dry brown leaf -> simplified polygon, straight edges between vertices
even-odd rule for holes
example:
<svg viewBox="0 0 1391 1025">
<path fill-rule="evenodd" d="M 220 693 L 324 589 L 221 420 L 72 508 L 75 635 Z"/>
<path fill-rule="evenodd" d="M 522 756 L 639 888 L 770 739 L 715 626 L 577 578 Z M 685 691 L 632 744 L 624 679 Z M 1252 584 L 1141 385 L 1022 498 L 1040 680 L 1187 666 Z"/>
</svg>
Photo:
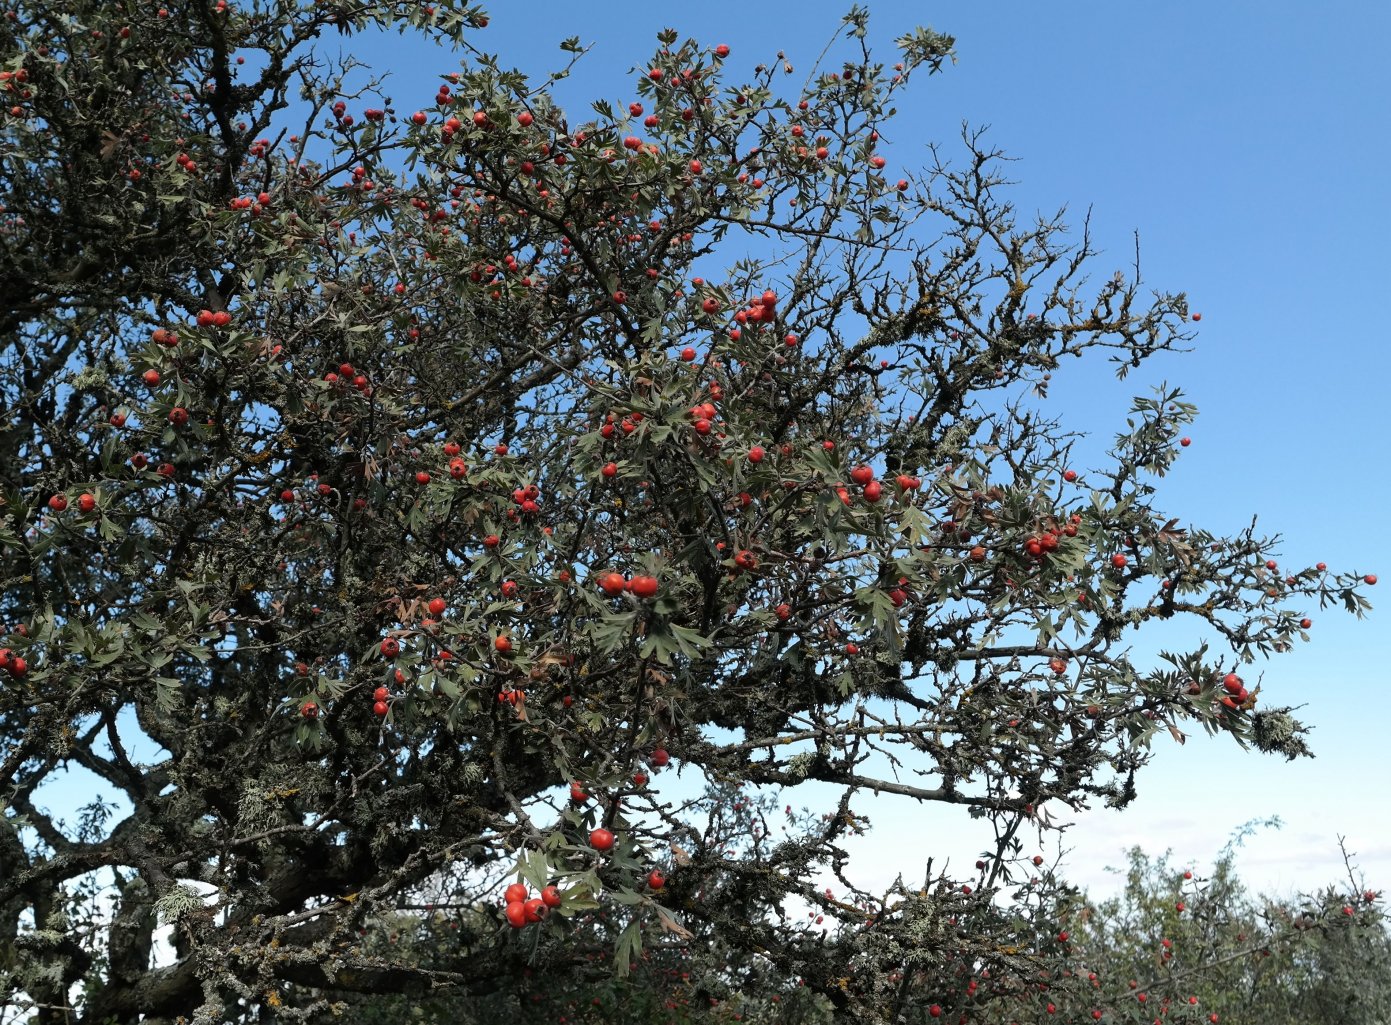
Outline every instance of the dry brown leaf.
<svg viewBox="0 0 1391 1025">
<path fill-rule="evenodd" d="M 671 933 L 683 940 L 689 940 L 694 938 L 694 934 L 682 925 L 664 908 L 659 905 L 657 906 L 659 923 L 663 931 Z"/>
<path fill-rule="evenodd" d="M 568 665 L 569 657 L 563 648 L 554 645 L 537 657 L 534 661 L 537 666 Z"/>
</svg>

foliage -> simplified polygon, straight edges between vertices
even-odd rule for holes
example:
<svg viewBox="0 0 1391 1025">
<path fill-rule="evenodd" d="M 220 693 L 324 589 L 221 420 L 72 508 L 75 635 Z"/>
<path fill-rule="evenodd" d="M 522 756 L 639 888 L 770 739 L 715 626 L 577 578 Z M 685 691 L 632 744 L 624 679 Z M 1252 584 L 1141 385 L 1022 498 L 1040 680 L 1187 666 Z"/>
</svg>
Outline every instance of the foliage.
<svg viewBox="0 0 1391 1025">
<path fill-rule="evenodd" d="M 1206 876 L 1172 866 L 1168 855 L 1151 858 L 1138 849 L 1130 850 L 1125 888 L 1119 896 L 1098 904 L 1088 903 L 1073 954 L 1096 974 L 1102 986 L 1137 1003 L 1142 992 L 1149 1007 L 1195 1006 L 1222 1021 L 1334 1021 L 1372 1025 L 1391 1016 L 1391 938 L 1376 890 L 1368 890 L 1350 867 L 1347 883 L 1292 897 L 1250 895 L 1241 879 L 1241 846 L 1246 830 L 1225 848 Z"/>
<path fill-rule="evenodd" d="M 1031 896 L 1023 835 L 1047 824 L 1046 805 L 1128 804 L 1153 742 L 1199 727 L 1290 757 L 1305 753 L 1302 725 L 1236 676 L 1241 665 L 1305 640 L 1304 606 L 1366 607 L 1354 573 L 1275 568 L 1275 538 L 1186 527 L 1154 503 L 1195 411 L 1172 387 L 1139 399 L 1103 466 L 1071 468 L 1072 437 L 1040 407 L 1065 357 L 1110 356 L 1120 375 L 1190 340 L 1183 294 L 1147 294 L 1125 269 L 1094 283 L 1090 236 L 1015 215 L 996 151 L 967 131 L 963 156 L 893 182 L 881 153 L 901 91 L 951 61 L 951 38 L 923 29 L 904 36 L 892 67 L 868 52 L 863 10 L 847 15 L 833 60 L 799 83 L 783 59 L 738 75 L 727 51 L 664 33 L 629 102 L 568 117 L 539 85 L 474 46 L 483 11 L 460 3 L 173 0 L 165 6 L 20 0 L 0 20 L 6 108 L 0 121 L 0 396 L 5 689 L 0 694 L 0 973 L 37 1022 L 316 1021 L 396 995 L 485 1020 L 505 996 L 525 1005 L 541 972 L 602 987 L 596 1018 L 640 998 L 716 1019 L 752 993 L 772 1020 L 918 1021 L 933 1002 L 977 1019 L 1062 970 L 1048 902 Z M 879 894 L 854 888 L 841 843 L 864 823 L 853 802 L 866 792 L 955 805 L 994 824 L 998 841 L 969 885 L 937 868 Z M 321 56 L 323 35 L 394 27 L 431 37 L 464 57 L 419 111 L 400 109 Z M 94 774 L 122 803 L 73 827 L 47 814 L 35 792 L 71 767 Z M 1131 660 L 1126 631 L 1170 619 L 1193 623 L 1193 646 L 1146 667 Z M 554 915 L 512 930 L 500 899 L 505 876 L 560 893 Z M 831 813 L 769 818 L 804 783 L 836 789 Z M 699 801 L 669 781 L 676 769 L 715 788 Z M 448 915 L 411 915 L 423 891 Z"/>
</svg>

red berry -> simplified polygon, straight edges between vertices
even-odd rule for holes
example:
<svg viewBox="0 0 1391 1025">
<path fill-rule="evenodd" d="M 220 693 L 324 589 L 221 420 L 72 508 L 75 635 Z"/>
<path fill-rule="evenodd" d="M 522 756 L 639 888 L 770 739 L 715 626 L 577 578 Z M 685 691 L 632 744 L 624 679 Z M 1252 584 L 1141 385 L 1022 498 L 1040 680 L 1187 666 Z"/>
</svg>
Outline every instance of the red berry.
<svg viewBox="0 0 1391 1025">
<path fill-rule="evenodd" d="M 428 604 L 428 609 L 431 615 L 437 617 L 442 615 L 446 610 L 447 604 L 443 598 L 439 597 L 434 597 Z"/>
<path fill-rule="evenodd" d="M 659 581 L 655 577 L 647 575 L 639 575 L 633 577 L 629 585 L 630 592 L 636 597 L 643 599 L 651 599 L 657 595 L 659 588 Z"/>
<path fill-rule="evenodd" d="M 656 869 L 649 872 L 646 880 L 649 888 L 653 890 L 660 890 L 665 884 L 665 878 L 662 872 Z"/>
<path fill-rule="evenodd" d="M 508 885 L 504 895 L 505 903 L 524 903 L 528 898 L 528 890 L 525 884 L 519 882 Z"/>
<path fill-rule="evenodd" d="M 547 885 L 541 892 L 541 898 L 546 907 L 551 908 L 559 907 L 562 902 L 562 898 L 556 886 L 552 885 Z"/>
<path fill-rule="evenodd" d="M 400 652 L 400 645 L 398 640 L 389 637 L 382 640 L 380 646 L 380 650 L 382 655 L 387 658 L 394 658 L 398 656 Z"/>
<path fill-rule="evenodd" d="M 506 907 L 505 915 L 510 926 L 516 929 L 523 928 L 527 923 L 527 915 L 525 905 L 521 902 L 509 902 Z"/>
<path fill-rule="evenodd" d="M 665 748 L 658 747 L 653 750 L 649 759 L 652 765 L 660 768 L 666 766 L 670 760 L 670 756 L 668 752 Z"/>
<path fill-rule="evenodd" d="M 606 852 L 612 849 L 616 839 L 614 833 L 606 828 L 600 827 L 591 831 L 589 838 L 590 844 L 593 848 L 601 852 Z"/>
<path fill-rule="evenodd" d="M 613 597 L 622 593 L 627 586 L 627 582 L 621 574 L 613 572 L 604 575 L 599 578 L 600 589 L 608 596 Z"/>
</svg>

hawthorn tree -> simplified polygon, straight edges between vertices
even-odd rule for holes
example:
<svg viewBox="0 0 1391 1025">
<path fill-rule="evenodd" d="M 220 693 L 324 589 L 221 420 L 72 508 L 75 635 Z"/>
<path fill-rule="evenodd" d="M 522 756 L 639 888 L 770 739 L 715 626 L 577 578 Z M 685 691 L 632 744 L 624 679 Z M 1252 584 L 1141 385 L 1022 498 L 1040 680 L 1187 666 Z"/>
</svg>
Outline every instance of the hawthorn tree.
<svg viewBox="0 0 1391 1025">
<path fill-rule="evenodd" d="M 350 1012 L 368 1021 L 385 996 L 479 1021 L 521 1012 L 609 1021 L 621 1006 L 683 1016 L 879 1021 L 1033 1019 L 1077 984 L 1051 901 L 1030 898 L 1027 834 L 1047 822 L 1043 806 L 1126 805 L 1153 741 L 1199 727 L 1289 758 L 1306 753 L 1301 723 L 1242 679 L 1242 666 L 1305 639 L 1312 604 L 1366 608 L 1355 573 L 1276 566 L 1274 537 L 1215 534 L 1160 510 L 1155 493 L 1195 412 L 1176 389 L 1141 398 L 1100 465 L 1074 466 L 1071 433 L 1042 409 L 1050 377 L 1076 358 L 1112 358 L 1120 375 L 1191 340 L 1185 296 L 1144 291 L 1134 271 L 1102 269 L 1085 230 L 1015 215 L 996 151 L 976 132 L 921 172 L 888 168 L 893 108 L 909 81 L 949 64 L 953 40 L 919 28 L 883 63 L 867 50 L 865 12 L 852 10 L 825 62 L 809 70 L 664 33 L 625 101 L 566 115 L 550 90 L 477 48 L 483 10 L 455 2 L 16 2 L 0 18 L 0 250 L 3 689 L 0 693 L 0 973 L 9 1001 L 39 1022 L 312 1021 Z M 953 805 L 994 825 L 997 842 L 969 880 L 917 863 L 884 894 L 857 887 L 843 849 L 866 792 Z M 435 94 L 401 103 L 322 55 L 322 39 L 390 28 L 434 39 L 453 64 Z M 1130 633 L 1161 619 L 1191 622 L 1193 645 L 1146 666 L 1131 659 Z M 78 769 L 107 789 L 73 823 L 50 813 L 44 789 Z M 803 783 L 840 794 L 826 814 L 789 811 Z M 593 995 L 587 1009 L 547 1004 L 538 979 Z"/>
</svg>

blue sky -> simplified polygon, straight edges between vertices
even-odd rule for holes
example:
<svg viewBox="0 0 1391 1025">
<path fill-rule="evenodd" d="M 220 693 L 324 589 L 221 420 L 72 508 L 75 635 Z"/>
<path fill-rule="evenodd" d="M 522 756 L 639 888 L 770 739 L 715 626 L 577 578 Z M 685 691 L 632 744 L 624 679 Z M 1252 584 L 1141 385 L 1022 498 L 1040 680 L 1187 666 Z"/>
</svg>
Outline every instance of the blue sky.
<svg viewBox="0 0 1391 1025">
<path fill-rule="evenodd" d="M 1314 17 L 1304 4 L 1173 0 L 1165 4 L 953 2 L 873 2 L 870 36 L 887 59 L 893 37 L 922 22 L 957 37 L 959 64 L 909 90 L 883 152 L 904 170 L 927 163 L 926 143 L 939 140 L 950 157 L 962 122 L 991 126 L 990 140 L 1014 156 L 1015 200 L 1021 211 L 1091 210 L 1099 277 L 1129 263 L 1138 231 L 1144 276 L 1154 288 L 1186 290 L 1203 319 L 1194 352 L 1154 362 L 1119 385 L 1102 363 L 1056 373 L 1050 404 L 1071 424 L 1106 439 L 1121 425 L 1130 397 L 1164 380 L 1181 385 L 1201 411 L 1191 446 L 1162 486 L 1160 504 L 1184 519 L 1225 533 L 1242 529 L 1257 512 L 1265 531 L 1285 535 L 1281 563 L 1381 572 L 1391 591 L 1391 541 L 1386 530 L 1391 494 L 1378 455 L 1391 436 L 1382 386 L 1391 376 L 1391 360 L 1374 306 L 1391 271 L 1391 194 L 1375 182 L 1391 156 L 1391 77 L 1379 48 L 1391 34 L 1391 5 L 1330 2 Z M 1374 782 L 1391 777 L 1391 762 L 1377 726 L 1391 641 L 1382 609 L 1361 623 L 1336 610 L 1311 609 L 1313 642 L 1264 666 L 1265 695 L 1303 708 L 1318 758 L 1291 764 L 1239 751 L 1229 740 L 1194 736 L 1184 746 L 1162 745 L 1130 810 L 1088 813 L 1066 836 L 1066 872 L 1077 881 L 1104 889 L 1131 842 L 1201 865 L 1247 820 L 1279 814 L 1287 825 L 1259 833 L 1243 847 L 1242 872 L 1254 886 L 1282 889 L 1334 881 L 1343 870 L 1336 837 L 1345 836 L 1373 886 L 1391 885 L 1391 833 Z M 783 50 L 800 74 L 821 52 L 849 5 L 766 0 L 755 8 L 725 0 L 685 5 L 608 0 L 602 5 L 533 0 L 525 5 L 495 4 L 474 43 L 536 77 L 560 64 L 559 41 L 573 34 L 594 47 L 558 93 L 565 106 L 635 98 L 631 69 L 646 62 L 663 27 L 733 50 L 728 66 L 740 73 Z M 906 850 L 973 861 L 983 841 L 958 809 L 921 809 L 886 800 L 870 805 L 879 829 L 862 847 L 867 878 L 921 870 L 899 862 Z M 393 69 L 388 91 L 402 111 L 426 106 L 451 62 L 386 36 L 356 53 L 375 69 Z"/>
<path fill-rule="evenodd" d="M 1175 0 L 1162 4 L 954 0 L 932 3 L 872 3 L 871 37 L 886 60 L 894 37 L 921 22 L 957 37 L 959 64 L 913 85 L 886 139 L 891 172 L 925 165 L 931 140 L 956 156 L 961 122 L 991 126 L 990 140 L 1014 156 L 1015 202 L 1022 211 L 1091 210 L 1098 280 L 1130 264 L 1138 231 L 1144 276 L 1155 289 L 1186 290 L 1203 319 L 1194 352 L 1157 360 L 1119 384 L 1101 360 L 1055 373 L 1050 404 L 1070 426 L 1094 432 L 1103 443 L 1122 425 L 1130 397 L 1164 380 L 1181 385 L 1202 413 L 1175 471 L 1162 482 L 1159 505 L 1182 519 L 1221 532 L 1237 532 L 1258 512 L 1264 530 L 1285 535 L 1280 562 L 1382 574 L 1373 602 L 1391 592 L 1390 490 L 1380 457 L 1391 435 L 1383 392 L 1391 361 L 1376 307 L 1391 272 L 1391 192 L 1377 185 L 1391 156 L 1391 78 L 1379 49 L 1391 35 L 1391 4 L 1346 2 L 1323 4 L 1317 19 L 1296 3 Z M 1290 764 L 1238 750 L 1229 740 L 1195 736 L 1184 746 L 1162 744 L 1130 810 L 1090 812 L 1066 835 L 1065 872 L 1075 881 L 1103 891 L 1132 842 L 1200 866 L 1247 820 L 1279 814 L 1287 826 L 1247 841 L 1242 859 L 1244 877 L 1256 888 L 1318 886 L 1342 873 L 1337 836 L 1346 836 L 1373 888 L 1391 887 L 1391 829 L 1380 788 L 1391 775 L 1381 724 L 1391 640 L 1384 608 L 1360 624 L 1340 611 L 1312 609 L 1313 643 L 1263 666 L 1264 697 L 1302 706 L 1318 759 Z M 728 66 L 741 73 L 783 51 L 800 72 L 818 56 L 849 5 L 766 0 L 755 8 L 725 0 L 687 5 L 606 0 L 602 5 L 535 0 L 524 5 L 494 3 L 491 23 L 473 42 L 537 77 L 562 63 L 557 43 L 572 34 L 595 46 L 558 94 L 566 106 L 636 98 L 630 68 L 644 63 L 662 27 L 733 49 Z M 958 809 L 924 809 L 886 799 L 864 803 L 878 830 L 859 848 L 861 879 L 880 882 L 900 869 L 915 876 L 928 855 L 964 871 L 988 837 Z M 392 36 L 350 41 L 357 56 L 377 72 L 391 71 L 386 90 L 403 113 L 430 106 L 440 75 L 457 67 L 456 58 Z"/>
</svg>

